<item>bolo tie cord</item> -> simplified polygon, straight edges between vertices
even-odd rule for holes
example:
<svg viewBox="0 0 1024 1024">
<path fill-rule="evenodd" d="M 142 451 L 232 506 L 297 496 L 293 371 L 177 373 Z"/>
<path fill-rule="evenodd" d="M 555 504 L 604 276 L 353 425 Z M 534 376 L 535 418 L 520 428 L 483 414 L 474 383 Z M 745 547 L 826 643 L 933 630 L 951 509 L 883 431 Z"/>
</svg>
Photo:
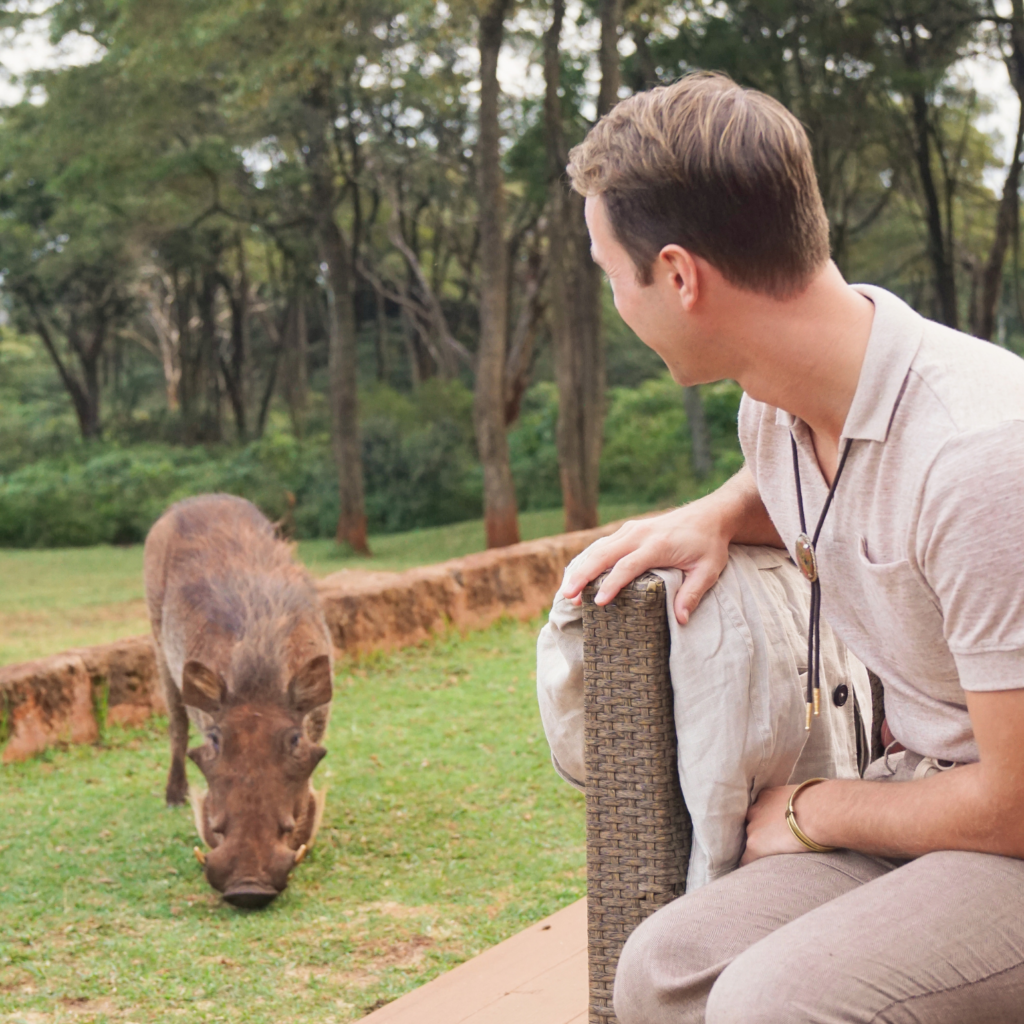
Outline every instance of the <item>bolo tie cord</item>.
<svg viewBox="0 0 1024 1024">
<path fill-rule="evenodd" d="M 794 434 L 790 434 L 801 532 L 796 545 L 797 563 L 802 573 L 811 582 L 811 596 L 808 635 L 808 646 L 805 730 L 810 730 L 812 715 L 820 715 L 820 619 L 821 593 L 816 554 L 816 547 L 826 517 L 831 505 L 852 445 L 852 438 L 846 441 L 840 461 L 812 537 L 808 537 L 801 484 L 798 449 Z"/>
</svg>

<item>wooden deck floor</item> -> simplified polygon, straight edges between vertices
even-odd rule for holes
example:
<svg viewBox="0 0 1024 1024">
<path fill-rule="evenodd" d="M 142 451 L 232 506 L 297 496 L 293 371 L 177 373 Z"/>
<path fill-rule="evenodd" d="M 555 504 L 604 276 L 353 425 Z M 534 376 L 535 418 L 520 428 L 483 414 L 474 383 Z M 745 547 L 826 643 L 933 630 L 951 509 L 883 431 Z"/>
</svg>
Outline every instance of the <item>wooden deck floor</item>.
<svg viewBox="0 0 1024 1024">
<path fill-rule="evenodd" d="M 588 994 L 586 944 L 586 900 L 582 899 L 365 1017 L 370 1024 L 587 1024 Z"/>
</svg>

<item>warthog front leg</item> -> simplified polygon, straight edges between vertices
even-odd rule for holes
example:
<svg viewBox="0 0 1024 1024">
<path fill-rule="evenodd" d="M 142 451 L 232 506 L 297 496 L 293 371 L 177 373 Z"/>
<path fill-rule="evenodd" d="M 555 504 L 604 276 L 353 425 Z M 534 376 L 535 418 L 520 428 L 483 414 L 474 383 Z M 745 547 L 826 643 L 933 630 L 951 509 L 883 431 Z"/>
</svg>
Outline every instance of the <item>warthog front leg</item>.
<svg viewBox="0 0 1024 1024">
<path fill-rule="evenodd" d="M 158 651 L 157 658 L 168 710 L 171 759 L 166 790 L 166 802 L 169 807 L 185 804 L 188 791 L 188 786 L 185 768 L 185 758 L 188 740 L 189 719 L 178 688 L 170 673 L 162 653 Z"/>
</svg>

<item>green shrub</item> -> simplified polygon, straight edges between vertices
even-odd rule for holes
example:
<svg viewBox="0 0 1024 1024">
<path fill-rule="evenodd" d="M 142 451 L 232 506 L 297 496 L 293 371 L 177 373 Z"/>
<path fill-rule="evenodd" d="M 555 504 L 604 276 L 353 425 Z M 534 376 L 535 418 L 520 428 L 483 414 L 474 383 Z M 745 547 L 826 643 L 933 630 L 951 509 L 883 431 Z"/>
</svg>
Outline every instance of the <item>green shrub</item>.
<svg viewBox="0 0 1024 1024">
<path fill-rule="evenodd" d="M 197 493 L 226 492 L 250 499 L 275 521 L 289 513 L 298 539 L 332 536 L 338 519 L 337 478 L 327 435 L 319 431 L 301 442 L 275 420 L 264 438 L 240 448 L 189 448 L 155 443 L 120 446 L 115 443 L 73 444 L 60 456 L 39 459 L 0 476 L 0 547 L 51 547 L 140 542 L 161 512 L 174 501 Z M 472 395 L 463 383 L 434 380 L 408 395 L 380 385 L 366 391 L 361 403 L 367 517 L 371 532 L 394 532 L 479 517 L 482 505 L 482 473 L 477 459 L 472 423 Z M 687 499 L 736 469 L 740 461 L 734 432 L 739 389 L 731 383 L 703 389 L 716 464 L 715 480 L 696 483 L 689 465 L 689 435 L 679 389 L 666 374 L 632 389 L 618 388 L 610 391 L 601 469 L 602 496 L 631 502 Z M 561 505 L 556 443 L 557 391 L 552 383 L 538 383 L 524 397 L 521 416 L 508 438 L 519 507 L 524 511 Z"/>
<path fill-rule="evenodd" d="M 248 496 L 273 517 L 282 515 L 287 507 L 287 486 L 261 459 L 258 444 L 217 459 L 201 448 L 182 449 L 153 445 L 121 449 L 111 446 L 80 446 L 74 455 L 35 463 L 0 478 L 0 545 L 22 547 L 80 546 L 99 543 L 121 544 L 139 542 L 166 506 L 181 497 L 213 490 Z"/>
<path fill-rule="evenodd" d="M 557 387 L 552 382 L 542 382 L 534 386 L 524 395 L 520 417 L 509 436 L 510 460 L 520 511 L 559 507 L 562 503 L 557 452 L 556 435 L 558 411 Z"/>
</svg>

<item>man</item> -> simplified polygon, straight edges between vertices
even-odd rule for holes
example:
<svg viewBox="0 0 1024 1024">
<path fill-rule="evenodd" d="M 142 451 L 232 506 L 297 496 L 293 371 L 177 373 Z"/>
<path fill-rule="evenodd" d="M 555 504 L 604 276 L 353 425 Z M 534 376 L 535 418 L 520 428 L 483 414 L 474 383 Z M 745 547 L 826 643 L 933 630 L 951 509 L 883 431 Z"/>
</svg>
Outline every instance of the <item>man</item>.
<svg viewBox="0 0 1024 1024">
<path fill-rule="evenodd" d="M 562 592 L 576 601 L 588 581 L 611 569 L 595 600 L 602 605 L 645 569 L 672 565 L 687 573 L 674 609 L 683 624 L 724 568 L 730 542 L 795 548 L 800 533 L 813 534 L 833 483 L 837 484 L 816 544 L 823 613 L 840 639 L 884 681 L 891 757 L 871 767 L 868 780 L 829 780 L 801 790 L 793 805 L 795 829 L 785 815 L 794 786 L 763 790 L 750 809 L 743 867 L 658 911 L 635 931 L 622 954 L 614 1001 L 621 1024 L 707 1020 L 711 1024 L 926 1021 L 930 1024 L 1006 1024 L 1024 1020 L 1024 505 L 1024 363 L 1008 352 L 927 321 L 883 289 L 848 285 L 829 258 L 826 221 L 803 128 L 778 102 L 718 75 L 696 75 L 620 103 L 571 154 L 571 182 L 584 195 L 594 260 L 606 271 L 621 316 L 664 360 L 681 386 L 735 378 L 745 391 L 738 424 L 747 466 L 714 494 L 657 518 L 632 523 L 591 547 L 567 575 Z"/>
</svg>

